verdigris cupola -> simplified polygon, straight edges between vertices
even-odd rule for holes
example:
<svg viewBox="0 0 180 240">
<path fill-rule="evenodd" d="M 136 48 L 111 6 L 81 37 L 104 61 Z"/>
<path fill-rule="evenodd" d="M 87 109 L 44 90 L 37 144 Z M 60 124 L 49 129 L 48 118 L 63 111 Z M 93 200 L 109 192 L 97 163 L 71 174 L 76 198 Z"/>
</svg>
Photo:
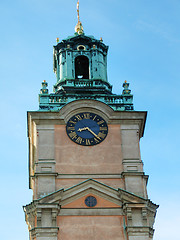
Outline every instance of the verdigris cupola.
<svg viewBox="0 0 180 240">
<path fill-rule="evenodd" d="M 116 111 L 117 110 L 126 111 L 133 110 L 133 96 L 128 88 L 130 84 L 126 82 L 122 85 L 124 89 L 121 95 L 112 94 L 112 87 L 107 78 L 107 57 L 108 47 L 103 43 L 102 39 L 98 40 L 91 36 L 86 36 L 84 33 L 81 22 L 76 27 L 77 32 L 72 36 L 57 43 L 54 47 L 54 70 L 57 80 L 54 86 L 54 93 L 48 95 L 48 91 L 40 91 L 40 101 L 39 110 L 44 111 L 58 111 L 66 104 L 73 101 L 81 99 L 91 99 L 103 102 L 111 107 Z M 47 83 L 44 82 L 41 84 L 47 88 Z"/>
<path fill-rule="evenodd" d="M 133 105 L 133 96 L 128 88 L 130 84 L 126 82 L 122 85 L 124 89 L 121 95 L 112 94 L 112 87 L 107 78 L 107 60 L 108 46 L 104 44 L 102 38 L 99 41 L 92 36 L 86 36 L 84 32 L 82 24 L 79 18 L 79 2 L 78 0 L 77 8 L 78 18 L 78 22 L 75 28 L 75 34 L 59 42 L 59 38 L 57 38 L 57 45 L 55 45 L 53 50 L 54 70 L 57 80 L 54 86 L 54 93 L 48 95 L 47 83 L 43 82 L 42 85 L 42 89 L 39 96 L 40 101 L 39 108 L 40 111 L 58 111 L 65 105 L 70 102 L 82 99 L 90 99 L 100 101 L 108 105 L 116 111 L 129 111 L 134 110 Z M 43 89 L 46 88 L 46 91 Z"/>
<path fill-rule="evenodd" d="M 107 53 L 108 47 L 102 43 L 102 39 L 98 40 L 91 36 L 85 36 L 82 24 L 80 20 L 79 11 L 79 0 L 77 3 L 77 10 L 78 22 L 75 28 L 75 35 L 63 40 L 54 47 L 54 71 L 56 74 L 57 79 L 57 83 L 54 88 L 57 89 L 59 85 L 62 86 L 62 82 L 69 80 L 81 80 L 79 79 L 96 80 L 94 79 L 105 81 L 107 82 Z"/>
<path fill-rule="evenodd" d="M 92 80 L 101 80 L 107 82 L 107 55 L 108 47 L 102 43 L 102 40 L 97 40 L 91 36 L 85 36 L 84 34 L 76 35 L 63 40 L 54 47 L 54 71 L 57 77 L 57 82 L 56 86 L 61 83 L 67 80 L 79 80 L 83 79 Z"/>
</svg>

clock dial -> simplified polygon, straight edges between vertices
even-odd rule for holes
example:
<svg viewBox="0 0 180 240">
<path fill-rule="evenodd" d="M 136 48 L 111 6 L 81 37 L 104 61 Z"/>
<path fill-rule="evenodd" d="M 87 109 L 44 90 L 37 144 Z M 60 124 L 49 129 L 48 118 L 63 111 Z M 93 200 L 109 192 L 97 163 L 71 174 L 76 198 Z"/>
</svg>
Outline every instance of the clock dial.
<svg viewBox="0 0 180 240">
<path fill-rule="evenodd" d="M 83 112 L 77 114 L 70 118 L 68 122 L 67 121 L 66 130 L 67 134 L 72 141 L 78 144 L 85 146 L 90 146 L 98 144 L 102 142 L 106 137 L 108 133 L 108 127 L 106 122 L 103 118 L 96 114 L 88 112 Z"/>
</svg>

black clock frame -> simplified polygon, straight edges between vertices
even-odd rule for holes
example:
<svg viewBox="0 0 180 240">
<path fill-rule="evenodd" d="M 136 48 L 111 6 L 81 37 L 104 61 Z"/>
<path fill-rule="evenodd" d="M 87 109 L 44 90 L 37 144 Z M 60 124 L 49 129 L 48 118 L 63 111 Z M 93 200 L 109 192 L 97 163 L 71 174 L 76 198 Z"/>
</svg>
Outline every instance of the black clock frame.
<svg viewBox="0 0 180 240">
<path fill-rule="evenodd" d="M 98 144 L 102 142 L 106 137 L 108 133 L 108 126 L 106 122 L 102 117 L 97 114 L 90 112 L 81 112 L 71 117 L 68 121 L 66 125 L 66 131 L 69 138 L 75 143 L 84 146 L 93 146 Z"/>
</svg>

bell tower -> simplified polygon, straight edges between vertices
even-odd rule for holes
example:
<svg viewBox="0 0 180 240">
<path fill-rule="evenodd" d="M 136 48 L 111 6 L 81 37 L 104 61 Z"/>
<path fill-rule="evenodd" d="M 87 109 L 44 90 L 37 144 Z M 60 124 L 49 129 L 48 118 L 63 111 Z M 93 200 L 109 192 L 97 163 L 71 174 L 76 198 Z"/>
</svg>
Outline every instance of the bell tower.
<svg viewBox="0 0 180 240">
<path fill-rule="evenodd" d="M 54 71 L 56 75 L 56 82 L 54 86 L 54 93 L 49 93 L 47 81 L 43 81 L 39 96 L 39 110 L 28 112 L 29 165 L 29 186 L 33 191 L 33 201 L 24 207 L 25 216 L 29 231 L 30 240 L 89 240 L 93 239 L 98 240 L 152 240 L 154 231 L 153 226 L 158 206 L 149 200 L 147 192 L 147 183 L 148 177 L 144 172 L 140 152 L 139 142 L 144 133 L 147 111 L 134 111 L 133 96 L 126 80 L 122 85 L 123 89 L 120 95 L 113 94 L 111 86 L 107 78 L 107 59 L 108 47 L 103 43 L 102 39 L 98 40 L 91 36 L 86 36 L 79 18 L 79 0 L 77 5 L 78 21 L 75 30 L 75 34 L 61 41 L 57 40 L 57 44 L 54 48 Z"/>
<path fill-rule="evenodd" d="M 61 82 L 62 83 L 68 79 L 98 79 L 107 82 L 107 53 L 108 47 L 102 43 L 102 40 L 97 40 L 91 36 L 85 36 L 83 32 L 81 35 L 76 35 L 68 38 L 57 44 L 54 48 L 54 71 L 56 74 L 57 80 L 57 84 Z"/>
</svg>

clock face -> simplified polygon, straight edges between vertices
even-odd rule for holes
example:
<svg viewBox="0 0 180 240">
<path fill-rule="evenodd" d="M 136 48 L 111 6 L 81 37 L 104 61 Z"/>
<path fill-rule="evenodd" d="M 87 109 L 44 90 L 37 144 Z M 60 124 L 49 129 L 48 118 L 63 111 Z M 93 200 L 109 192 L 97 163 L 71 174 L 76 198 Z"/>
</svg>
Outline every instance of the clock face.
<svg viewBox="0 0 180 240">
<path fill-rule="evenodd" d="M 108 133 L 108 127 L 106 122 L 103 118 L 96 114 L 88 112 L 83 112 L 75 115 L 68 120 L 66 127 L 66 131 L 69 138 L 74 142 L 80 145 L 86 146 L 90 146 L 98 144 L 102 142 L 106 137 Z"/>
</svg>

